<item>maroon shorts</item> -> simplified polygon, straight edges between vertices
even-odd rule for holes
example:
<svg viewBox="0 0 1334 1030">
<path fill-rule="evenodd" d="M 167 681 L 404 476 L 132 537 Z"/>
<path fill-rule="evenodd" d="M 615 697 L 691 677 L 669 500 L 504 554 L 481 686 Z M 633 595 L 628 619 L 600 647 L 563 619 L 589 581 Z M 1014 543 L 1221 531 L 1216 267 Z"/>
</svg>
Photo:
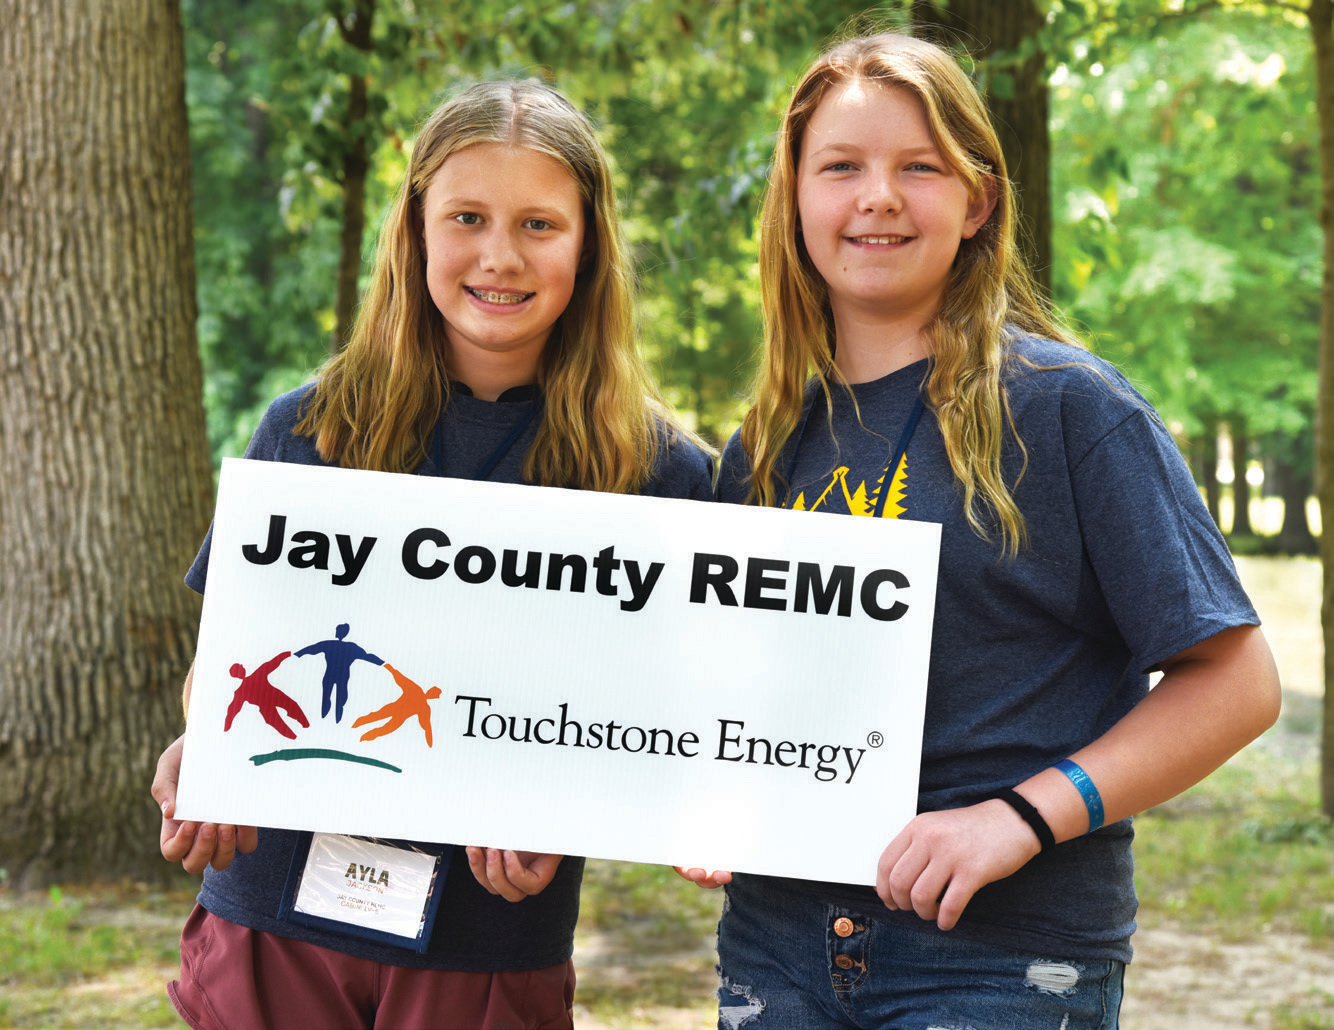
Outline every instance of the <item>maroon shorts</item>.
<svg viewBox="0 0 1334 1030">
<path fill-rule="evenodd" d="M 311 1030 L 363 1028 L 438 1028 L 442 1030 L 562 1030 L 571 1027 L 575 976 L 572 962 L 537 970 L 492 973 L 420 969 L 387 965 L 229 923 L 196 905 L 182 932 L 180 980 L 169 983 L 168 994 L 184 1021 L 197 1030 L 240 1030 L 299 1027 Z"/>
</svg>

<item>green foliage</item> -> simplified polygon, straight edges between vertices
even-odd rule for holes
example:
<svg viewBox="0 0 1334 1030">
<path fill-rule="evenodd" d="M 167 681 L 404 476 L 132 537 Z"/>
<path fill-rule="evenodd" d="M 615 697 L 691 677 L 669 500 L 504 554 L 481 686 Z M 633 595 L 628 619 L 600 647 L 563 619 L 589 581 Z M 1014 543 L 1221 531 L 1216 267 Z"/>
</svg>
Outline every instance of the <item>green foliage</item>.
<svg viewBox="0 0 1334 1030">
<path fill-rule="evenodd" d="M 1170 423 L 1189 435 L 1228 420 L 1245 426 L 1253 437 L 1272 432 L 1286 438 L 1308 436 L 1315 406 L 1321 240 L 1316 210 L 1319 188 L 1314 149 L 1316 130 L 1309 42 L 1301 26 L 1275 15 L 1219 10 L 1187 18 L 1157 19 L 1155 34 L 1106 37 L 1075 52 L 1053 77 L 1053 186 L 1058 208 L 1054 286 L 1057 299 L 1093 332 L 1102 353 L 1121 364 L 1148 392 Z"/>
<path fill-rule="evenodd" d="M 189 80 L 196 191 L 201 343 L 214 453 L 235 453 L 272 394 L 307 377 L 326 353 L 333 315 L 343 156 L 354 139 L 365 138 L 372 156 L 368 244 L 401 174 L 414 124 L 445 93 L 483 77 L 535 76 L 551 81 L 591 114 L 616 161 L 618 189 L 638 269 L 645 345 L 669 397 L 705 435 L 721 441 L 734 425 L 760 337 L 755 259 L 755 223 L 783 101 L 802 64 L 839 30 L 903 24 L 911 5 L 891 0 L 870 11 L 848 0 L 645 3 L 611 0 L 544 4 L 529 0 L 472 0 L 463 19 L 446 0 L 378 0 L 370 51 L 350 46 L 338 26 L 353 0 L 293 0 L 283 5 L 186 0 Z M 1320 244 L 1312 71 L 1305 28 L 1293 15 L 1254 4 L 1197 0 L 1044 0 L 1046 27 L 1019 52 L 993 55 L 979 80 L 1001 95 L 1011 68 L 1038 46 L 1052 67 L 1055 294 L 1109 356 L 1129 371 L 1184 437 L 1228 420 L 1245 423 L 1253 440 L 1308 440 L 1314 411 Z M 369 114 L 354 126 L 346 121 L 348 75 L 367 75 Z"/>
</svg>

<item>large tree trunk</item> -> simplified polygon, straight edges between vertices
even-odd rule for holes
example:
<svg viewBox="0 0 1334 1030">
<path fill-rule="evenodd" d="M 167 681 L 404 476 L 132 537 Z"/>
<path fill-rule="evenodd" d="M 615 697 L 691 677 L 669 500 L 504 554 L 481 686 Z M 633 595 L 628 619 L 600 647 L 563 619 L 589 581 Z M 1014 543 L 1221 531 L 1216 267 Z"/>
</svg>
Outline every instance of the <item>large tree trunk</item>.
<svg viewBox="0 0 1334 1030">
<path fill-rule="evenodd" d="M 1322 526 L 1320 549 L 1323 574 L 1322 626 L 1324 646 L 1324 687 L 1321 782 L 1323 812 L 1334 818 L 1334 409 L 1334 213 L 1334 18 L 1334 4 L 1329 0 L 1311 0 L 1309 11 L 1315 54 L 1321 163 L 1321 222 L 1324 240 L 1316 427 L 1316 479 Z"/>
<path fill-rule="evenodd" d="M 147 793 L 158 753 L 180 730 L 179 686 L 191 657 L 200 605 L 180 579 L 208 522 L 212 491 L 195 331 L 196 313 L 182 33 L 178 0 L 0 0 L 0 66 L 6 70 L 4 114 L 0 119 L 0 492 L 0 613 L 0 863 L 19 885 L 71 879 L 161 876 L 168 867 L 157 855 L 159 814 Z"/>
<path fill-rule="evenodd" d="M 1037 283 L 1049 294 L 1050 282 L 1052 224 L 1050 188 L 1049 97 L 1046 55 L 1037 49 L 1020 61 L 1013 57 L 1024 42 L 1033 38 L 1045 24 L 1044 13 L 1033 0 L 1012 0 L 1002 3 L 991 0 L 953 0 L 945 7 L 917 0 L 912 15 L 919 31 L 934 40 L 952 46 L 960 43 L 980 58 L 997 55 L 1003 59 L 986 74 L 987 99 L 1002 146 L 1010 176 L 1018 189 L 1020 241 Z"/>
</svg>

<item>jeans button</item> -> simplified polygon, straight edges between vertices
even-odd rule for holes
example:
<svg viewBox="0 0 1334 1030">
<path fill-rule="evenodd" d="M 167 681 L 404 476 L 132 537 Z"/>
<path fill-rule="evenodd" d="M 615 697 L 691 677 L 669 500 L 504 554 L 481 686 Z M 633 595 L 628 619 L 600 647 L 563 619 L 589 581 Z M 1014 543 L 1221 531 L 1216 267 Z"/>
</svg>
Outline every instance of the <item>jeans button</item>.
<svg viewBox="0 0 1334 1030">
<path fill-rule="evenodd" d="M 845 938 L 851 935 L 854 930 L 854 926 L 851 920 L 845 917 L 840 917 L 834 921 L 834 932 L 840 937 Z"/>
<path fill-rule="evenodd" d="M 853 959 L 846 955 L 837 955 L 834 960 L 835 965 L 840 969 L 845 971 L 852 969 L 855 964 Z"/>
</svg>

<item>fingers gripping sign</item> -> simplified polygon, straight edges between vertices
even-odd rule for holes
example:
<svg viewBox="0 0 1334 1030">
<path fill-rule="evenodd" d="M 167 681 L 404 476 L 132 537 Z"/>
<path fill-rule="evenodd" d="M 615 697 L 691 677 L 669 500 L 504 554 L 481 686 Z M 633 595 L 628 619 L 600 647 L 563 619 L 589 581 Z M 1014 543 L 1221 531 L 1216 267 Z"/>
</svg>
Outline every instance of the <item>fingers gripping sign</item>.
<svg viewBox="0 0 1334 1030">
<path fill-rule="evenodd" d="M 884 850 L 877 866 L 876 892 L 890 910 L 914 911 L 920 918 L 936 921 L 941 930 L 952 930 L 977 890 L 1018 870 L 1040 851 L 1039 842 L 1027 824 L 1004 802 L 993 800 L 965 808 L 917 815 Z"/>
<path fill-rule="evenodd" d="M 717 870 L 710 872 L 704 868 L 672 866 L 674 870 L 678 875 L 704 889 L 715 889 L 731 882 L 732 876 L 731 871 Z"/>
<path fill-rule="evenodd" d="M 254 851 L 258 843 L 258 832 L 255 827 L 181 821 L 174 818 L 177 788 L 184 743 L 184 735 L 175 740 L 160 756 L 150 792 L 162 812 L 160 847 L 163 857 L 170 862 L 179 862 L 186 871 L 197 875 L 210 865 L 221 871 L 230 865 L 237 851 L 247 854 Z"/>
<path fill-rule="evenodd" d="M 471 871 L 478 883 L 490 893 L 514 902 L 539 893 L 550 883 L 558 868 L 563 856 L 554 854 L 507 850 L 474 846 L 467 846 L 466 851 Z"/>
</svg>

